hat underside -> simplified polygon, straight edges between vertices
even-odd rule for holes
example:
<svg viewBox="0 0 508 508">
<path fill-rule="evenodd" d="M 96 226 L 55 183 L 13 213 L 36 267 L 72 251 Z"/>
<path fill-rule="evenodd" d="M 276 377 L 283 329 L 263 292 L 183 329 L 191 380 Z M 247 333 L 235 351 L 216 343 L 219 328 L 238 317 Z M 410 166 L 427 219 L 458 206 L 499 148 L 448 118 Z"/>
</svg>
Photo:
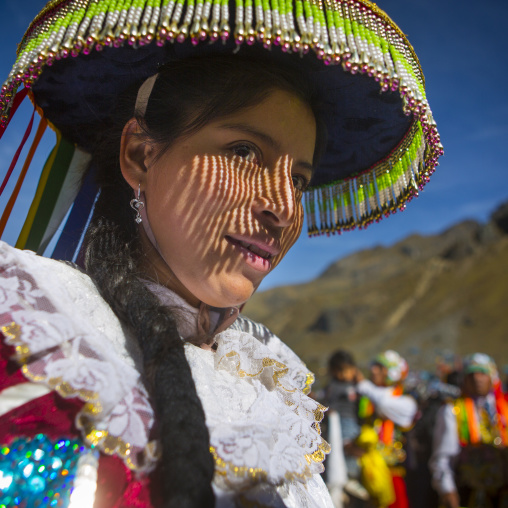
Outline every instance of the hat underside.
<svg viewBox="0 0 508 508">
<path fill-rule="evenodd" d="M 413 121 L 412 115 L 406 116 L 402 110 L 403 102 L 398 92 L 387 91 L 380 94 L 378 83 L 364 75 L 354 76 L 332 66 L 324 66 L 311 55 L 300 56 L 284 54 L 279 48 L 272 48 L 269 56 L 271 60 L 281 60 L 287 65 L 290 57 L 299 66 L 303 65 L 310 71 L 309 76 L 318 92 L 320 113 L 327 128 L 328 144 L 312 184 L 314 188 L 343 180 L 372 166 L 392 151 L 406 134 Z M 182 44 L 160 47 L 145 46 L 136 50 L 129 46 L 118 48 L 106 48 L 100 52 L 94 52 L 79 59 L 68 59 L 57 61 L 52 65 L 50 73 L 42 73 L 33 87 L 35 102 L 44 111 L 47 119 L 65 133 L 66 138 L 87 150 L 92 150 L 96 131 L 113 110 L 117 96 L 134 84 L 140 85 L 146 78 L 156 73 L 162 63 L 194 56 L 210 54 L 231 53 L 235 48 L 234 44 L 217 44 L 217 48 L 212 46 L 194 47 L 189 40 Z M 266 50 L 258 47 L 246 47 L 236 53 L 235 57 L 266 57 Z"/>
<path fill-rule="evenodd" d="M 442 151 L 437 132 L 425 95 L 423 76 L 414 52 L 402 33 L 380 9 L 366 0 L 318 1 L 238 1 L 228 7 L 227 2 L 195 0 L 89 0 L 73 1 L 52 1 L 32 24 L 19 47 L 18 59 L 0 94 L 0 106 L 5 121 L 15 91 L 20 83 L 33 88 L 34 99 L 50 122 L 81 147 L 89 148 L 89 134 L 111 110 L 112 101 L 121 91 L 155 73 L 160 65 L 173 59 L 208 53 L 256 54 L 306 67 L 323 100 L 321 109 L 328 132 L 327 149 L 305 198 L 309 234 L 327 233 L 364 226 L 404 206 L 428 180 Z"/>
</svg>

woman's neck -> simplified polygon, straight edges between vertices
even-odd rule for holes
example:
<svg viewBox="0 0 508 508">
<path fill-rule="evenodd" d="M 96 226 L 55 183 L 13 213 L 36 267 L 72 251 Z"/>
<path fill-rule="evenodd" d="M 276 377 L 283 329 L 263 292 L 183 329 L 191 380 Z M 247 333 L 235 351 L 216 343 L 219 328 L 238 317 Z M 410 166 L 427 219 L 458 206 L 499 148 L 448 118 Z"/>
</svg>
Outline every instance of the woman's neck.
<svg viewBox="0 0 508 508">
<path fill-rule="evenodd" d="M 181 298 L 188 304 L 198 310 L 202 302 L 188 290 L 180 281 L 173 272 L 147 237 L 145 231 L 140 228 L 140 234 L 143 254 L 140 267 L 144 278 L 167 288 Z"/>
</svg>

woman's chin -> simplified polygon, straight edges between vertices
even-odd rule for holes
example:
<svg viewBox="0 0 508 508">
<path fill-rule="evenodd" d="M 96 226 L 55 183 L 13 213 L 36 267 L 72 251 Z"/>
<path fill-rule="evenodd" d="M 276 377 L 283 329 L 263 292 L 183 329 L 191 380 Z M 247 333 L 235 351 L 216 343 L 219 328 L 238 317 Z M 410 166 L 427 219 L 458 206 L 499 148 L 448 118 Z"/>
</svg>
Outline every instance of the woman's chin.
<svg viewBox="0 0 508 508">
<path fill-rule="evenodd" d="M 207 305 L 218 308 L 239 307 L 249 300 L 259 284 L 255 284 L 248 280 L 230 281 L 220 284 L 215 288 L 211 288 L 205 293 L 201 291 L 205 288 L 201 287 L 198 291 L 198 298 Z"/>
</svg>

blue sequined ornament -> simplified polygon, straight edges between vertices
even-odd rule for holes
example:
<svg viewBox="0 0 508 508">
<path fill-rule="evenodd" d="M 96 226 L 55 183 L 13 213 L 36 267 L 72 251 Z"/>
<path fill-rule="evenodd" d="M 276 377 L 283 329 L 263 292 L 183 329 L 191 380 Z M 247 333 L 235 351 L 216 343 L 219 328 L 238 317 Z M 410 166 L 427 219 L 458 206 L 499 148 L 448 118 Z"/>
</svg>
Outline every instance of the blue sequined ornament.
<svg viewBox="0 0 508 508">
<path fill-rule="evenodd" d="M 32 438 L 22 437 L 15 439 L 10 445 L 0 445 L 0 508 L 20 507 L 24 508 L 67 507 L 72 489 L 79 457 L 88 450 L 79 439 L 51 439 L 43 434 L 39 434 Z"/>
</svg>

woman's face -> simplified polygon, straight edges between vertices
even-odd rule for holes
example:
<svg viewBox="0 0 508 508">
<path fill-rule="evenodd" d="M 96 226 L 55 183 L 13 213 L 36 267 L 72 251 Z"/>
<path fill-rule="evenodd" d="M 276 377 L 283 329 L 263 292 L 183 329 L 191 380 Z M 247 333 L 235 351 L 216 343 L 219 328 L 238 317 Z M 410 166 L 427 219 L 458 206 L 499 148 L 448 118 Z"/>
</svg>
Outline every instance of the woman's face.
<svg viewBox="0 0 508 508">
<path fill-rule="evenodd" d="M 140 186 L 145 195 L 148 220 L 157 244 L 158 254 L 143 234 L 145 250 L 149 263 L 159 282 L 175 290 L 192 304 L 202 302 L 215 307 L 237 306 L 248 299 L 263 279 L 280 261 L 299 236 L 303 223 L 302 194 L 312 175 L 312 166 L 316 137 L 316 123 L 310 107 L 295 96 L 282 90 L 275 90 L 259 104 L 212 122 L 191 135 L 177 140 L 170 149 L 157 157 L 158 150 L 146 151 L 146 177 Z"/>
</svg>

